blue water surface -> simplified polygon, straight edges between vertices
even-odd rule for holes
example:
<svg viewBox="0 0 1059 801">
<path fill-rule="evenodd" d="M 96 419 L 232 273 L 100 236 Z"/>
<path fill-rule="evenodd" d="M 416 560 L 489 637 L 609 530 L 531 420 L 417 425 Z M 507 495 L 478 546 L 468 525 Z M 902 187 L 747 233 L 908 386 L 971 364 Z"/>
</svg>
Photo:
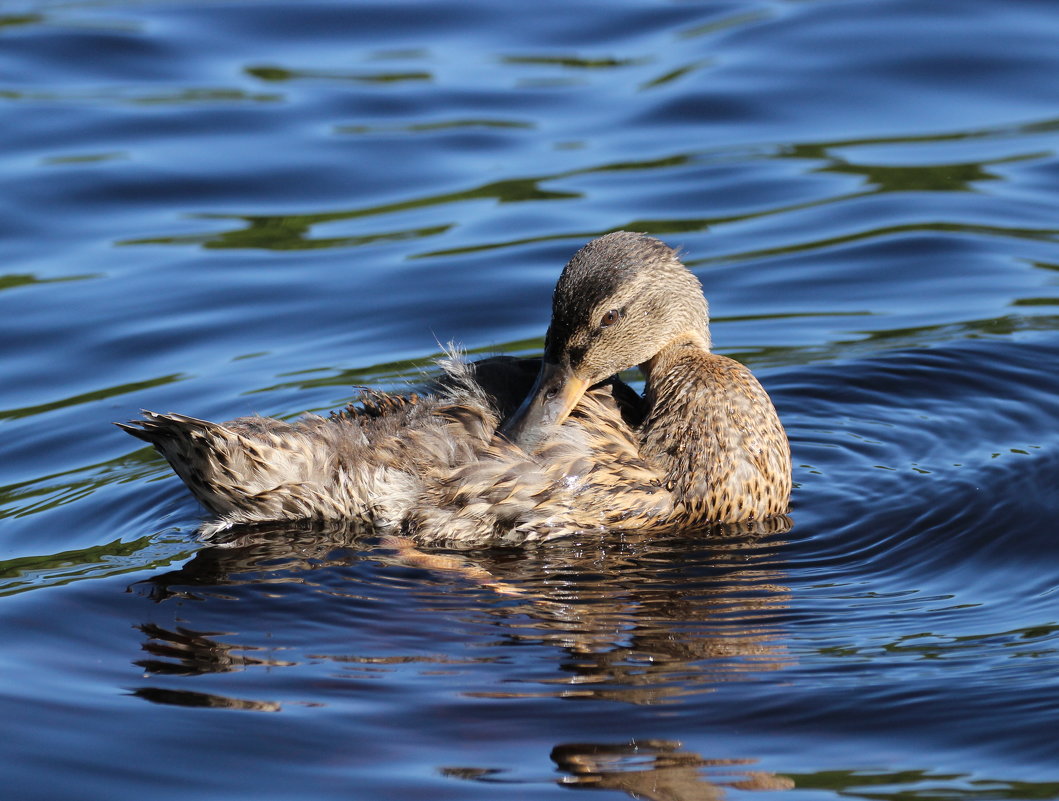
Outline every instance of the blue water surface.
<svg viewBox="0 0 1059 801">
<path fill-rule="evenodd" d="M 1059 155 L 1059 14 L 1054 4 L 1029 0 L 581 0 L 565 3 L 236 0 L 0 3 L 0 760 L 5 798 L 545 799 L 583 788 L 603 797 L 682 801 L 784 792 L 800 799 L 1046 799 L 1059 798 Z M 711 300 L 715 349 L 750 365 L 774 398 L 792 440 L 796 469 L 791 530 L 752 537 L 735 531 L 664 539 L 617 535 L 530 549 L 437 554 L 435 563 L 411 563 L 373 537 L 283 530 L 224 549 L 203 547 L 194 532 L 206 516 L 160 457 L 111 425 L 148 408 L 222 420 L 252 412 L 287 417 L 344 406 L 362 385 L 395 390 L 416 382 L 449 340 L 475 353 L 539 354 L 556 275 L 585 240 L 620 228 L 648 232 L 681 249 Z"/>
</svg>

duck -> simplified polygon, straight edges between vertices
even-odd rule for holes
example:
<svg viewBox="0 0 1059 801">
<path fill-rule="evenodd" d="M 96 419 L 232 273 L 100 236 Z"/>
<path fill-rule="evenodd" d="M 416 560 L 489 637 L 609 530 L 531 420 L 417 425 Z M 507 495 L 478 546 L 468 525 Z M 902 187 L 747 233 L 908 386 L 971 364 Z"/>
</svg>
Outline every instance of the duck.
<svg viewBox="0 0 1059 801">
<path fill-rule="evenodd" d="M 116 425 L 156 448 L 213 519 L 198 529 L 204 539 L 244 525 L 343 521 L 405 536 L 418 543 L 472 547 L 530 543 L 596 530 L 670 531 L 783 516 L 789 509 L 792 479 L 789 441 L 770 397 L 746 365 L 712 351 L 708 305 L 699 281 L 670 246 L 646 234 L 617 231 L 590 241 L 574 254 L 557 280 L 542 358 L 533 360 L 498 357 L 472 362 L 453 349 L 437 362 L 442 374 L 419 392 L 404 394 L 365 390 L 355 402 L 328 417 L 310 414 L 291 422 L 251 415 L 220 424 L 180 414 L 143 411 L 142 419 Z M 638 366 L 645 380 L 642 396 L 619 379 L 617 374 Z"/>
</svg>

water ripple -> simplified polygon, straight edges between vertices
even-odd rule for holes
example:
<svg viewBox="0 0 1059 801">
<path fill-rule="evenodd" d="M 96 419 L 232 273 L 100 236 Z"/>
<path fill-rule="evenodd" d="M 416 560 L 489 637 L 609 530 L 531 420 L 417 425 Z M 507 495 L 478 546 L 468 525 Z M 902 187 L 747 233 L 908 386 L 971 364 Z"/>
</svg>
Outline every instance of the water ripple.
<svg viewBox="0 0 1059 801">
<path fill-rule="evenodd" d="M 4 652 L 5 785 L 14 796 L 341 798 L 549 797 L 571 787 L 662 800 L 792 789 L 822 797 L 1057 798 L 1055 741 L 1059 555 L 1055 543 L 1059 348 L 1058 25 L 1045 6 L 1018 0 L 699 3 L 588 0 L 554 9 L 489 2 L 70 3 L 29 1 L 0 12 L 1 236 L 5 260 L 0 285 L 0 587 Z M 472 353 L 539 354 L 557 272 L 584 239 L 619 228 L 650 231 L 682 249 L 710 299 L 715 348 L 752 366 L 772 395 L 792 439 L 796 468 L 791 522 L 770 531 L 703 530 L 661 540 L 609 534 L 523 551 L 410 551 L 366 532 L 279 529 L 207 549 L 193 535 L 204 514 L 159 456 L 112 428 L 145 407 L 224 419 L 255 411 L 285 417 L 342 406 L 363 385 L 396 390 L 419 382 L 443 342 L 463 342 Z"/>
</svg>

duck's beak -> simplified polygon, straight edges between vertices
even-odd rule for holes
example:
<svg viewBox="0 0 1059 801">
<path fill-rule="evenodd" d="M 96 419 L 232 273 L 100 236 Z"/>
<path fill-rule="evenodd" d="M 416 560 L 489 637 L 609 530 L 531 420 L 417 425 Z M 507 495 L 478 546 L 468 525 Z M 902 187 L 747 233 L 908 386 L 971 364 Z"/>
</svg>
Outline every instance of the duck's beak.
<svg viewBox="0 0 1059 801">
<path fill-rule="evenodd" d="M 500 430 L 501 434 L 527 451 L 532 450 L 544 436 L 549 428 L 561 424 L 574 408 L 589 387 L 588 382 L 574 375 L 570 368 L 554 362 L 543 361 L 536 381 L 529 394 L 517 411 L 504 423 Z"/>
</svg>

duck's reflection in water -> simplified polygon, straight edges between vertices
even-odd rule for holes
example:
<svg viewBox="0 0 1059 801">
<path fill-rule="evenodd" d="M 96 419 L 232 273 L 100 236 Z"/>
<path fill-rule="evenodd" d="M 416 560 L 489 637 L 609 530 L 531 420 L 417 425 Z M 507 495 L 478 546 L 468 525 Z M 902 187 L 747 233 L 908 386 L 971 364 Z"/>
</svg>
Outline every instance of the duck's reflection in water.
<svg viewBox="0 0 1059 801">
<path fill-rule="evenodd" d="M 563 776 L 556 781 L 559 785 L 573 789 L 621 791 L 633 798 L 651 801 L 700 801 L 724 798 L 726 789 L 753 790 L 788 790 L 796 786 L 790 778 L 768 772 L 751 770 L 754 759 L 706 759 L 694 752 L 683 750 L 680 742 L 654 739 L 617 744 L 579 743 L 561 744 L 552 748 L 551 759 Z M 445 768 L 442 772 L 447 776 L 482 782 L 504 781 L 503 777 L 494 772 L 471 768 Z"/>
<path fill-rule="evenodd" d="M 604 534 L 530 549 L 460 552 L 424 551 L 394 539 L 379 541 L 352 530 L 254 531 L 218 547 L 205 548 L 178 570 L 162 574 L 145 583 L 153 600 L 201 599 L 209 604 L 181 603 L 180 625 L 141 624 L 148 656 L 135 662 L 151 676 L 193 675 L 292 666 L 308 660 L 331 660 L 342 669 L 424 662 L 424 674 L 441 666 L 489 665 L 485 681 L 469 680 L 464 695 L 485 698 L 582 697 L 646 704 L 677 702 L 685 695 L 716 690 L 719 685 L 750 673 L 777 670 L 791 663 L 778 617 L 789 601 L 779 554 L 789 522 L 786 518 L 667 539 Z M 277 650 L 273 635 L 239 635 L 247 619 L 221 608 L 225 625 L 217 626 L 218 605 L 246 586 L 266 589 L 295 584 L 299 592 L 325 593 L 327 609 L 343 616 L 401 633 L 400 641 L 366 647 L 354 628 L 341 640 L 343 653 L 325 654 L 311 641 Z M 503 648 L 527 646 L 553 648 L 558 658 L 545 670 L 502 655 Z M 209 607 L 211 623 L 195 626 L 196 609 Z M 182 703 L 169 688 L 163 698 L 137 693 L 149 700 Z M 464 642 L 454 636 L 470 624 Z M 270 602 L 258 594 L 255 606 Z"/>
</svg>

